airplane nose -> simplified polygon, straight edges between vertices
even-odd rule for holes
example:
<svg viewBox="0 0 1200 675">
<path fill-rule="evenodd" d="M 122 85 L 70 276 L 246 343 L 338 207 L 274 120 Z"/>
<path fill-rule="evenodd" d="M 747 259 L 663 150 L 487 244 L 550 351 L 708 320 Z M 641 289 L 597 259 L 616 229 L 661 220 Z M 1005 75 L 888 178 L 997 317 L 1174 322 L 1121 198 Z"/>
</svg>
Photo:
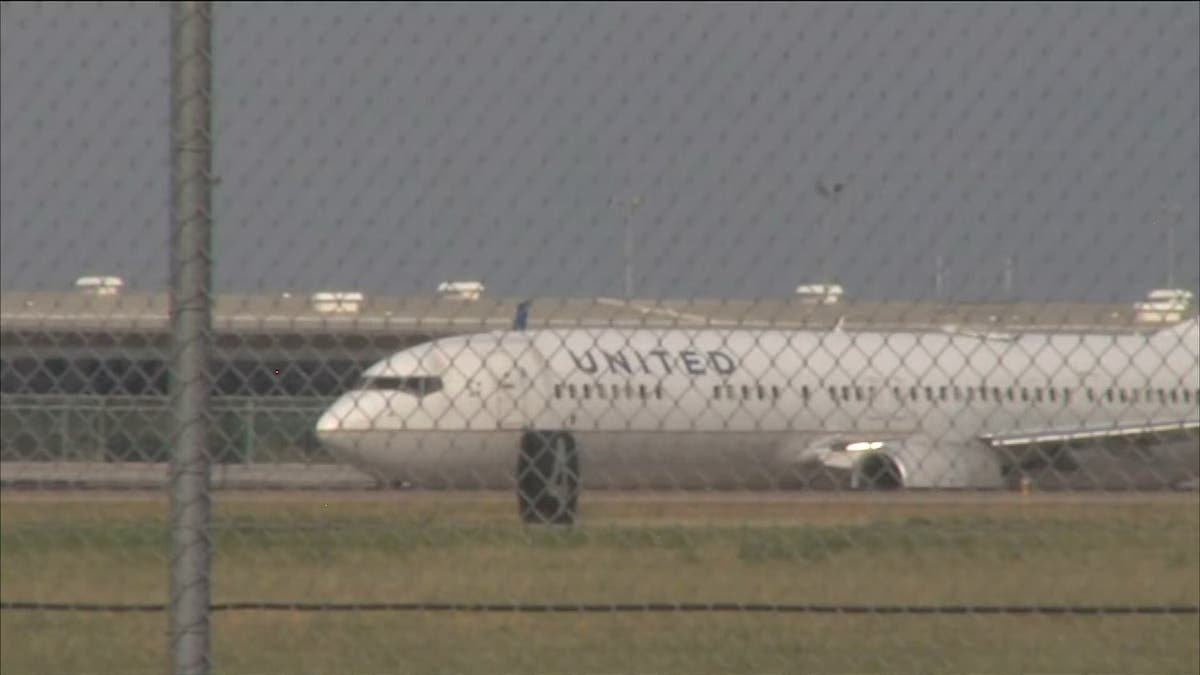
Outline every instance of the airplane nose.
<svg viewBox="0 0 1200 675">
<path fill-rule="evenodd" d="M 316 425 L 316 433 L 319 439 L 326 436 L 331 432 L 338 431 L 341 427 L 341 418 L 335 414 L 332 408 L 326 410 L 319 418 Z"/>
<path fill-rule="evenodd" d="M 319 418 L 316 424 L 315 431 L 319 440 L 326 440 L 337 432 L 363 430 L 370 428 L 370 419 L 357 400 L 349 397 L 343 397 L 327 409 Z"/>
</svg>

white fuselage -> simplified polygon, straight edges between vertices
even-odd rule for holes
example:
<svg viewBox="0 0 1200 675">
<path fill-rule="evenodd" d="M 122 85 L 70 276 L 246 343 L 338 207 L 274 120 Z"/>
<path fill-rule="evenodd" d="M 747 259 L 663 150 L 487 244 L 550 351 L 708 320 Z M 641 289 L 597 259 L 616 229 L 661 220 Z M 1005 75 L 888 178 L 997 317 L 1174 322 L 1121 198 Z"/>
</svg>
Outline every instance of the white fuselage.
<svg viewBox="0 0 1200 675">
<path fill-rule="evenodd" d="M 838 470 L 851 467 L 827 450 L 838 443 L 901 439 L 946 463 L 960 456 L 984 456 L 978 439 L 985 434 L 1196 418 L 1200 400 L 1200 332 L 1191 326 L 1152 335 L 1027 335 L 1011 338 L 938 333 L 804 332 L 724 330 L 556 330 L 491 333 L 440 339 L 395 354 L 366 371 L 362 386 L 343 395 L 322 417 L 316 430 L 324 443 L 345 460 L 393 480 L 463 488 L 512 486 L 520 434 L 528 429 L 569 431 L 577 438 L 585 487 L 752 488 L 838 480 Z M 998 465 L 986 459 L 958 471 L 952 486 L 995 487 L 1002 482 Z"/>
</svg>

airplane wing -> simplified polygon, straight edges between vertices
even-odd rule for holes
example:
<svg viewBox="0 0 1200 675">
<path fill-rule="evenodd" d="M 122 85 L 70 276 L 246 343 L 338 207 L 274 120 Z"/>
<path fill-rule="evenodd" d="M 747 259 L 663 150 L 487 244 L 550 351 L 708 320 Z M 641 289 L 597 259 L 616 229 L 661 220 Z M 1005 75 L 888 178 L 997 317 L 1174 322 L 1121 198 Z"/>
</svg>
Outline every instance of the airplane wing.
<svg viewBox="0 0 1200 675">
<path fill-rule="evenodd" d="M 1006 483 L 1005 470 L 1016 467 L 1026 470 L 1047 467 L 1065 471 L 1079 468 L 1073 450 L 1084 447 L 1128 443 L 1131 450 L 1140 446 L 1195 438 L 1200 431 L 1200 418 L 1055 429 L 1041 429 L 980 435 L 977 442 L 938 443 L 923 435 L 865 434 L 820 438 L 798 448 L 794 457 L 798 464 L 818 464 L 828 471 L 847 471 L 853 487 L 890 484 L 919 488 L 1001 487 Z"/>
<path fill-rule="evenodd" d="M 1041 446 L 1078 445 L 1087 443 L 1117 440 L 1141 443 L 1158 443 L 1186 439 L 1200 428 L 1200 418 L 1191 419 L 1153 422 L 1144 422 L 1064 429 L 1027 430 L 1000 434 L 982 434 L 979 439 L 994 449 L 1008 449 L 1035 448 Z"/>
</svg>

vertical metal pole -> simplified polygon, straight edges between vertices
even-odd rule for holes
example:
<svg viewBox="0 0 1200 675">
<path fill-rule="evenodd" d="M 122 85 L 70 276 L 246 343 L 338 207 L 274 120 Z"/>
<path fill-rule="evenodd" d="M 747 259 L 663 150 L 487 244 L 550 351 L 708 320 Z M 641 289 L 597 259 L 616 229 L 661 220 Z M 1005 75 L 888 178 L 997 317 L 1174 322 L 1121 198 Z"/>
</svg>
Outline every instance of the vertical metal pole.
<svg viewBox="0 0 1200 675">
<path fill-rule="evenodd" d="M 818 193 L 826 203 L 821 212 L 821 216 L 817 226 L 816 246 L 817 254 L 816 276 L 818 281 L 827 286 L 824 290 L 828 292 L 828 285 L 833 283 L 836 275 L 832 274 L 828 265 L 828 260 L 836 248 L 836 243 L 838 238 L 837 223 L 838 209 L 841 199 L 841 195 L 846 188 L 846 183 L 841 181 L 829 182 L 822 178 L 818 180 L 817 187 Z"/>
<path fill-rule="evenodd" d="M 642 196 L 637 196 L 629 200 L 625 200 L 614 197 L 611 203 L 624 210 L 624 296 L 626 300 L 632 299 L 634 292 L 635 280 L 634 259 L 635 239 L 633 231 L 633 217 L 635 210 L 642 204 Z"/>
<path fill-rule="evenodd" d="M 1173 289 L 1176 287 L 1175 278 L 1175 222 L 1169 213 L 1166 219 L 1167 223 L 1167 288 Z"/>
<path fill-rule="evenodd" d="M 939 255 L 936 257 L 935 284 L 935 298 L 940 302 L 943 298 L 943 257 Z"/>
<path fill-rule="evenodd" d="M 625 297 L 627 300 L 632 299 L 634 288 L 634 276 L 633 259 L 634 251 L 632 227 L 632 214 L 627 212 L 626 216 L 625 239 Z"/>
<path fill-rule="evenodd" d="M 171 389 L 175 446 L 171 463 L 171 544 L 169 641 L 173 670 L 177 675 L 206 675 L 210 668 L 210 566 L 211 562 L 209 441 L 210 341 L 212 135 L 211 130 L 211 6 L 209 2 L 172 2 L 170 9 L 171 49 L 171 236 L 173 246 L 171 278 L 172 361 Z"/>
<path fill-rule="evenodd" d="M 1003 278 L 1003 283 L 1005 299 L 1011 302 L 1016 300 L 1014 293 L 1014 260 L 1012 256 L 1005 258 L 1005 264 Z"/>
</svg>

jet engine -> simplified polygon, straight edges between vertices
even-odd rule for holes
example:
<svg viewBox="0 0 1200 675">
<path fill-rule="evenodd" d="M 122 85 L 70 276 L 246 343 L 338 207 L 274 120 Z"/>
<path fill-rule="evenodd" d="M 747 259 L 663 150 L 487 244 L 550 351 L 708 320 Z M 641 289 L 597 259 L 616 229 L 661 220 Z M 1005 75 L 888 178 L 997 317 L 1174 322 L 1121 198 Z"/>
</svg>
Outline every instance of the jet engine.
<svg viewBox="0 0 1200 675">
<path fill-rule="evenodd" d="M 898 438 L 890 438 L 843 440 L 827 440 L 803 453 L 808 461 L 817 460 L 826 471 L 847 472 L 850 489 L 861 490 L 997 488 L 1006 485 L 1001 463 L 991 450 L 982 444 L 964 443 L 935 444 L 927 437 L 915 435 Z"/>
</svg>

